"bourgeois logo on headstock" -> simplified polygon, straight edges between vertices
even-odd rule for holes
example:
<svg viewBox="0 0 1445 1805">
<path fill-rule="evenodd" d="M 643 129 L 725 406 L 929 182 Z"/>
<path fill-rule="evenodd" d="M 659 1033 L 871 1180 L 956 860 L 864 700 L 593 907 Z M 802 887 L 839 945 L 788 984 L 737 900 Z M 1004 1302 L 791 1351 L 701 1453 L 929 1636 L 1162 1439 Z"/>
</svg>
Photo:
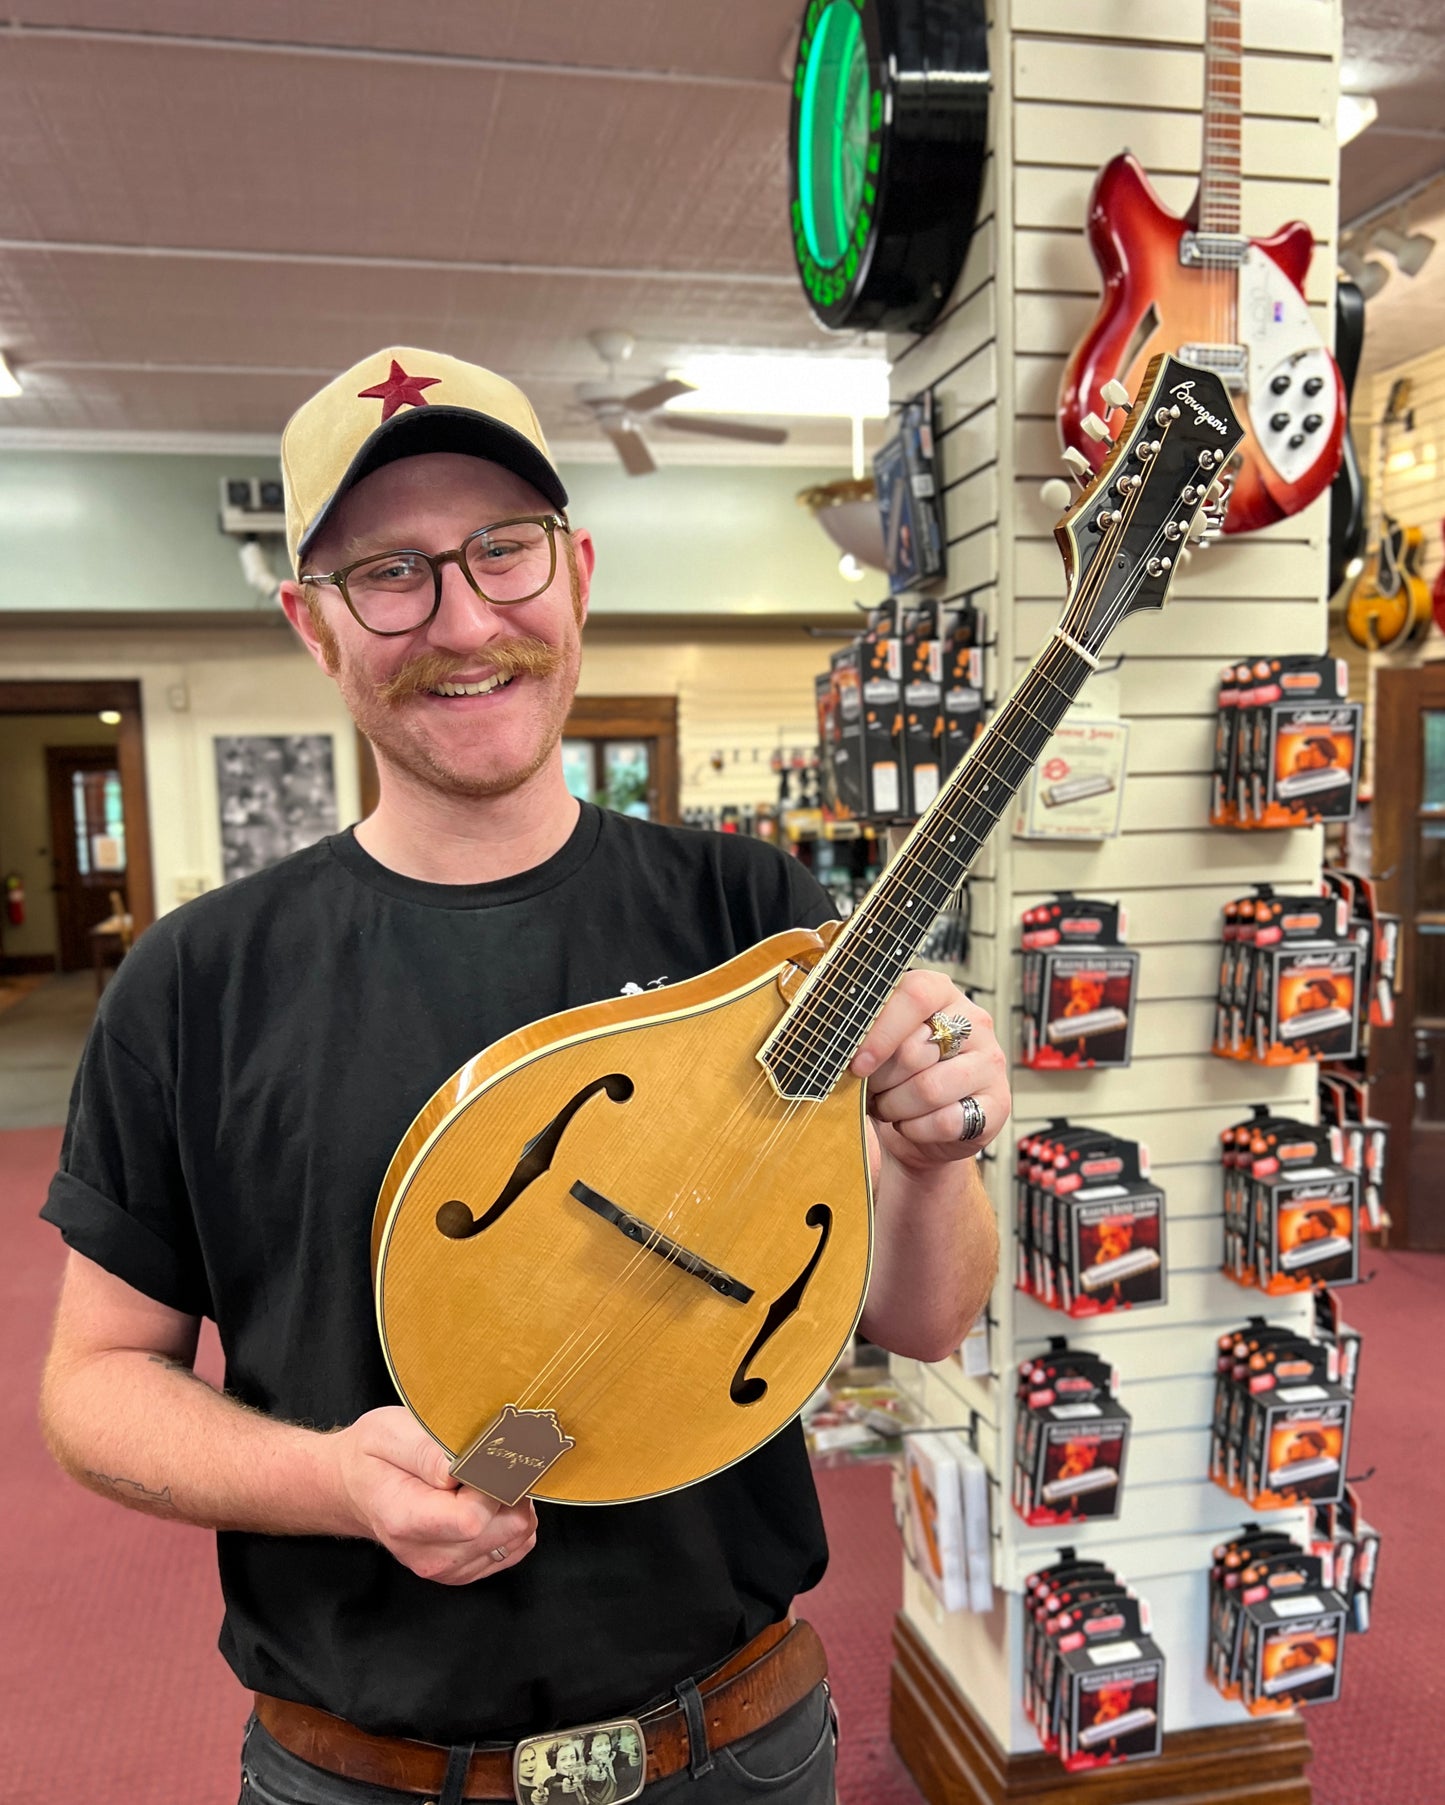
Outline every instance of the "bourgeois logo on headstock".
<svg viewBox="0 0 1445 1805">
<path fill-rule="evenodd" d="M 1224 468 L 1244 435 L 1220 378 L 1212 372 L 1163 354 L 1151 361 L 1138 395 L 1102 466 L 1055 527 L 1069 579 L 1064 628 L 1072 639 L 1092 654 L 1119 621 L 1140 609 L 1161 607 L 1189 540 L 1222 497 Z M 1069 458 L 1070 465 L 1079 473 L 1080 459 Z"/>
</svg>

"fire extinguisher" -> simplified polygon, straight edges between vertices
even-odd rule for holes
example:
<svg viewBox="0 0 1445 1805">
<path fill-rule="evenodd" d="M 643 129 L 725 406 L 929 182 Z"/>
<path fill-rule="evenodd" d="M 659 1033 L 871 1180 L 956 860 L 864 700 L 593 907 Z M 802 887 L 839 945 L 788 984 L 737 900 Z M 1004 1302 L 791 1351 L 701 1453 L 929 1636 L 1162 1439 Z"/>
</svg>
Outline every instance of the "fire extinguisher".
<svg viewBox="0 0 1445 1805">
<path fill-rule="evenodd" d="M 19 872 L 11 871 L 4 877 L 5 905 L 7 924 L 13 927 L 23 926 L 25 919 L 25 901 L 24 880 Z"/>
</svg>

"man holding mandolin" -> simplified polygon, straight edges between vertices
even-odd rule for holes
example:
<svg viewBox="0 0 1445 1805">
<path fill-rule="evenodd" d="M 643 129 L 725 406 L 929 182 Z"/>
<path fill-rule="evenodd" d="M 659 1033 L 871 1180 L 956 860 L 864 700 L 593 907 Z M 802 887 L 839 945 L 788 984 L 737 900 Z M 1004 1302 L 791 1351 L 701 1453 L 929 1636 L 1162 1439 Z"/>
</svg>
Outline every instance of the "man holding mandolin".
<svg viewBox="0 0 1445 1805">
<path fill-rule="evenodd" d="M 295 579 L 281 586 L 286 615 L 375 748 L 381 801 L 359 826 L 171 913 L 144 935 L 106 992 L 78 1074 L 61 1162 L 44 1211 L 71 1248 L 41 1400 L 53 1453 L 81 1483 L 134 1509 L 216 1529 L 226 1613 L 220 1646 L 256 1704 L 243 1755 L 242 1799 L 332 1805 L 459 1799 L 735 1801 L 767 1791 L 776 1805 L 833 1800 L 833 1736 L 820 1645 L 790 1605 L 822 1576 L 827 1550 L 796 1412 L 853 1327 L 897 1352 L 936 1361 L 956 1347 L 993 1283 L 998 1239 L 974 1160 L 1008 1117 L 1006 1066 L 988 1016 L 939 974 L 916 970 L 874 995 L 829 928 L 830 900 L 801 865 L 767 844 L 635 821 L 575 800 L 564 783 L 560 739 L 576 687 L 595 547 L 564 515 L 567 498 L 526 397 L 491 372 L 407 347 L 377 353 L 332 382 L 292 417 L 281 443 Z M 227 1362 L 224 1393 L 192 1372 L 201 1317 L 215 1319 Z M 486 1459 L 523 1474 L 512 1496 Z"/>
</svg>

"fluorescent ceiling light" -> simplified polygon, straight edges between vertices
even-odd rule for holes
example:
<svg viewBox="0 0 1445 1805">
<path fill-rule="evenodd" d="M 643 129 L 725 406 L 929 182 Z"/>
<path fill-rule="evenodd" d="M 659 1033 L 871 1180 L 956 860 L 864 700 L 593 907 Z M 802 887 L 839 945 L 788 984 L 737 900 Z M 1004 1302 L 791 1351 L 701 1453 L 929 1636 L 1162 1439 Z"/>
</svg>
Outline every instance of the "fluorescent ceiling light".
<svg viewBox="0 0 1445 1805">
<path fill-rule="evenodd" d="M 888 412 L 888 363 L 884 359 L 791 354 L 705 353 L 688 359 L 668 373 L 695 384 L 695 392 L 668 403 L 668 410 L 718 414 L 757 414 L 773 416 L 827 416 L 885 418 Z"/>
<path fill-rule="evenodd" d="M 1337 102 L 1337 142 L 1342 146 L 1351 142 L 1376 121 L 1378 114 L 1378 104 L 1373 96 L 1340 93 Z"/>
<path fill-rule="evenodd" d="M 20 396 L 22 392 L 20 381 L 13 371 L 4 353 L 0 351 L 0 397 L 11 398 Z"/>
</svg>

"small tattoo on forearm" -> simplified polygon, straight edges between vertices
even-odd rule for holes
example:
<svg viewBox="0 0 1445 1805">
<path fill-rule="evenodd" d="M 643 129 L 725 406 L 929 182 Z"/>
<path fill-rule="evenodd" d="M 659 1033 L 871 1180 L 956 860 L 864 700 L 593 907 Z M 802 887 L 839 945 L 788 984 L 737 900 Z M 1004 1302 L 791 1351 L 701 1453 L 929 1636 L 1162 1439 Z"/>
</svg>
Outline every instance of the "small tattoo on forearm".
<svg viewBox="0 0 1445 1805">
<path fill-rule="evenodd" d="M 86 1477 L 115 1491 L 121 1491 L 156 1504 L 172 1506 L 174 1502 L 169 1485 L 156 1490 L 147 1487 L 140 1481 L 119 1476 L 108 1475 L 93 1469 L 85 1469 Z"/>
</svg>

